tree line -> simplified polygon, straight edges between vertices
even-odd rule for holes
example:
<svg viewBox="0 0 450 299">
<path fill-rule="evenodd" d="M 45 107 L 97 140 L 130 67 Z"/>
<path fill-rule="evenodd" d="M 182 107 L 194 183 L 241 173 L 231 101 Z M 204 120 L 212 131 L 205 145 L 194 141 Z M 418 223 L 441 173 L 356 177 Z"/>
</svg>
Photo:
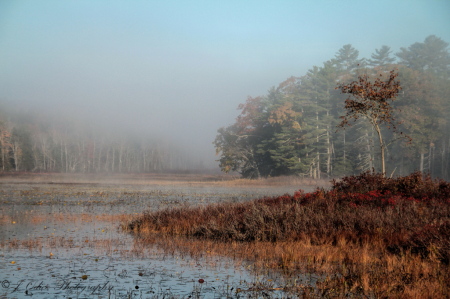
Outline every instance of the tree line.
<svg viewBox="0 0 450 299">
<path fill-rule="evenodd" d="M 358 173 L 369 170 L 382 171 L 381 154 L 386 155 L 386 175 L 404 175 L 417 170 L 448 180 L 450 175 L 450 134 L 448 118 L 450 114 L 450 63 L 449 44 L 438 37 L 431 35 L 422 42 L 417 42 L 393 54 L 389 46 L 384 45 L 371 55 L 371 59 L 359 58 L 359 52 L 349 44 L 339 49 L 334 58 L 324 62 L 322 66 L 314 66 L 303 76 L 290 78 L 269 90 L 266 96 L 249 97 L 245 103 L 239 105 L 240 114 L 233 125 L 220 128 L 214 143 L 221 170 L 225 172 L 238 171 L 243 177 L 254 178 L 285 175 L 296 175 L 315 178 L 327 178 Z M 393 104 L 392 120 L 400 121 L 395 130 L 389 130 L 389 126 L 380 130 L 386 141 L 381 147 L 376 132 L 368 119 L 352 122 L 343 130 L 336 131 L 345 113 L 345 101 L 349 97 L 336 87 L 366 78 L 368 83 L 378 80 L 388 80 L 392 70 L 397 70 L 401 88 Z M 400 133 L 410 137 L 411 142 L 390 142 L 397 139 Z"/>
<path fill-rule="evenodd" d="M 123 173 L 145 173 L 197 170 L 204 168 L 203 162 L 185 150 L 165 140 L 144 136 L 122 129 L 101 128 L 91 123 L 42 115 L 36 112 L 26 113 L 3 107 L 0 111 L 0 171 L 29 171 L 74 173 L 72 172 L 91 173 L 118 172 Z"/>
</svg>

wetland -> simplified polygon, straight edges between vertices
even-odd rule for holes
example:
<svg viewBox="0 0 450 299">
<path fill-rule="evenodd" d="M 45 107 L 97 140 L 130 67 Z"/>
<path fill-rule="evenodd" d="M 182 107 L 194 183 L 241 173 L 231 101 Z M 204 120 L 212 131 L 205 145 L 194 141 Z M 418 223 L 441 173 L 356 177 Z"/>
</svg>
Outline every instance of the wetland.
<svg viewBox="0 0 450 299">
<path fill-rule="evenodd" d="M 350 298 L 448 298 L 450 294 L 450 183 L 416 172 L 406 176 L 387 178 L 380 174 L 366 172 L 328 183 L 289 177 L 248 180 L 227 176 L 189 175 L 111 175 L 103 177 L 94 175 L 26 175 L 0 176 L 0 298 Z"/>
<path fill-rule="evenodd" d="M 0 298 L 193 298 L 254 297 L 269 295 L 273 297 L 283 296 L 287 285 L 314 285 L 316 275 L 285 275 L 281 272 L 266 271 L 245 255 L 239 253 L 239 242 L 227 247 L 218 242 L 175 236 L 153 235 L 144 239 L 123 229 L 126 225 L 145 211 L 152 212 L 179 207 L 195 207 L 213 204 L 245 202 L 257 198 L 295 192 L 298 187 L 291 184 L 284 185 L 274 181 L 273 186 L 255 183 L 247 184 L 212 176 L 128 176 L 88 177 L 52 174 L 42 175 L 3 176 L 0 180 Z M 316 187 L 310 183 L 302 188 L 312 191 Z"/>
</svg>

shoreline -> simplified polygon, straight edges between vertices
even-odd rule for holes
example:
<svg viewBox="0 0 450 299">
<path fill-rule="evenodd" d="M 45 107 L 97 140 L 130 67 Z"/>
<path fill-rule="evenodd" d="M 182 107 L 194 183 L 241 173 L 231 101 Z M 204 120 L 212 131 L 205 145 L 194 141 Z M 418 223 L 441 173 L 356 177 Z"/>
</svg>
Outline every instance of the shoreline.
<svg viewBox="0 0 450 299">
<path fill-rule="evenodd" d="M 28 173 L 0 172 L 0 185 L 5 184 L 66 184 L 75 185 L 80 184 L 99 185 L 103 184 L 134 185 L 191 186 L 226 187 L 288 187 L 299 186 L 320 187 L 327 188 L 331 186 L 330 180 L 320 179 L 321 180 L 307 179 L 291 176 L 265 178 L 254 180 L 241 178 L 237 175 L 218 174 L 161 174 L 157 173 L 125 174 L 98 173 L 94 174 L 66 173 Z"/>
</svg>

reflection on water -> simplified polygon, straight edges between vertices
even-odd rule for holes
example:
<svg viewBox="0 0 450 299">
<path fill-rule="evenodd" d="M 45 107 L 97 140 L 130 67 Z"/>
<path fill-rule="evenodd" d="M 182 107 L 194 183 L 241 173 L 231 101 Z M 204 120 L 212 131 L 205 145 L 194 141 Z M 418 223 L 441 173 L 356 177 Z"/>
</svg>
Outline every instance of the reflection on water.
<svg viewBox="0 0 450 299">
<path fill-rule="evenodd" d="M 0 282 L 0 298 L 116 298 L 190 297 L 221 297 L 239 294 L 240 289 L 247 290 L 258 281 L 265 279 L 251 273 L 247 264 L 215 255 L 195 257 L 178 252 L 166 253 L 157 244 L 145 247 L 131 235 L 120 231 L 119 224 L 143 211 L 183 205 L 194 205 L 227 201 L 241 201 L 263 196 L 284 193 L 279 190 L 263 193 L 259 190 L 228 190 L 224 188 L 215 190 L 188 188 L 174 190 L 169 188 L 156 189 L 117 188 L 117 186 L 92 187 L 55 185 L 3 185 L 0 191 Z"/>
</svg>

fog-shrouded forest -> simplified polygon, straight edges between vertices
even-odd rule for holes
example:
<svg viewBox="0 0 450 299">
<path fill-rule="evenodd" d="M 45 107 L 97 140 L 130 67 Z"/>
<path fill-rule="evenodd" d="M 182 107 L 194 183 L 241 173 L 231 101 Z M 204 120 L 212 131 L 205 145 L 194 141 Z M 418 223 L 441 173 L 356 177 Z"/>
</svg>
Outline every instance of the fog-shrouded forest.
<svg viewBox="0 0 450 299">
<path fill-rule="evenodd" d="M 214 145 L 221 170 L 225 172 L 239 172 L 243 177 L 254 178 L 284 175 L 296 175 L 315 178 L 330 178 L 370 170 L 381 171 L 381 165 L 379 141 L 374 129 L 363 117 L 344 130 L 337 130 L 343 116 L 345 100 L 349 97 L 335 88 L 340 84 L 353 81 L 366 74 L 373 78 L 386 77 L 392 69 L 397 71 L 402 90 L 391 104 L 396 110 L 395 119 L 402 122 L 397 129 L 413 139 L 410 144 L 397 136 L 393 130 L 384 125 L 382 134 L 388 145 L 386 149 L 386 175 L 403 175 L 418 170 L 448 180 L 450 172 L 450 140 L 448 116 L 450 112 L 450 57 L 448 43 L 437 36 L 431 35 L 424 40 L 401 48 L 399 52 L 394 53 L 389 46 L 382 45 L 368 58 L 359 57 L 359 52 L 350 43 L 337 50 L 336 55 L 321 66 L 314 66 L 303 76 L 290 78 L 269 90 L 265 96 L 250 97 L 237 108 L 241 111 L 234 124 L 219 129 Z M 11 104 L 1 106 L 0 123 L 0 168 L 4 171 L 33 171 L 99 173 L 108 172 L 135 173 L 198 170 L 205 169 L 202 158 L 174 142 L 127 128 L 105 126 L 40 111 L 20 109 Z"/>
<path fill-rule="evenodd" d="M 163 138 L 136 132 L 127 128 L 121 128 L 98 124 L 91 121 L 83 121 L 76 117 L 64 117 L 55 115 L 51 113 L 35 112 L 25 108 L 19 109 L 10 106 L 6 106 L 1 109 L 0 121 L 1 171 L 30 171 L 71 173 L 75 172 L 88 173 L 144 173 L 205 171 L 204 162 L 187 149 L 179 146 Z"/>
<path fill-rule="evenodd" d="M 450 124 L 448 120 L 450 113 L 450 62 L 449 43 L 434 35 L 430 35 L 423 40 L 400 48 L 399 52 L 394 53 L 389 46 L 383 45 L 374 51 L 370 58 L 360 57 L 357 49 L 348 44 L 339 49 L 334 57 L 319 66 L 313 66 L 304 76 L 290 78 L 269 90 L 265 96 L 251 97 L 237 108 L 241 111 L 234 124 L 220 128 L 214 142 L 222 171 L 238 171 L 245 177 L 255 178 L 284 175 L 297 175 L 315 178 L 329 178 L 369 171 L 381 172 L 380 142 L 373 126 L 362 117 L 344 129 L 336 130 L 345 114 L 344 107 L 349 94 L 342 94 L 337 85 L 356 81 L 365 74 L 373 79 L 382 77 L 385 81 L 393 69 L 398 74 L 401 90 L 390 104 L 396 112 L 393 116 L 397 124 L 397 134 L 391 126 L 382 126 L 381 132 L 386 145 L 386 176 L 404 175 L 417 170 L 448 180 L 450 173 Z M 405 135 L 411 138 L 398 138 Z"/>
</svg>

